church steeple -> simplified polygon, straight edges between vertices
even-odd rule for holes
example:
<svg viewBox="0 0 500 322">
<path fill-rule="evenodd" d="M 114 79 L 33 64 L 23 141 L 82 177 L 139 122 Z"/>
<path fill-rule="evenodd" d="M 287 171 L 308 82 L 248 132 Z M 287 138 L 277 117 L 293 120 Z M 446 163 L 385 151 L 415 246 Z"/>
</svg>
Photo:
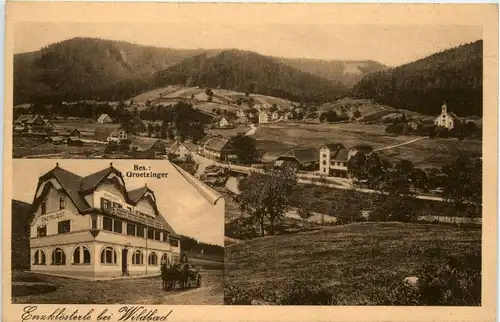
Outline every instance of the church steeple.
<svg viewBox="0 0 500 322">
<path fill-rule="evenodd" d="M 447 106 L 445 101 L 442 106 L 442 113 L 444 116 L 447 112 Z"/>
</svg>

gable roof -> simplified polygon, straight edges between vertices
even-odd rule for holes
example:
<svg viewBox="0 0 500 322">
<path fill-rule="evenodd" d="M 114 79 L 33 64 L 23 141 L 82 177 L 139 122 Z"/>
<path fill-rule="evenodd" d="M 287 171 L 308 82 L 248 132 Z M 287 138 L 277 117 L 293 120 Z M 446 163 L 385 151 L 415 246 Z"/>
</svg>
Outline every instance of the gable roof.
<svg viewBox="0 0 500 322">
<path fill-rule="evenodd" d="M 84 192 L 87 191 L 97 188 L 98 184 L 104 180 L 110 173 L 114 173 L 121 177 L 121 173 L 116 169 L 111 164 L 110 167 L 104 169 L 89 175 L 83 178 L 82 177 L 81 183 L 79 189 L 80 190 Z"/>
<path fill-rule="evenodd" d="M 345 149 L 345 146 L 341 143 L 326 143 L 322 148 L 326 147 L 327 148 L 332 151 L 334 150 Z"/>
<path fill-rule="evenodd" d="M 112 120 L 112 119 L 109 115 L 104 113 L 105 114 L 101 114 L 98 119 L 98 121 L 102 121 L 107 119 Z"/>
<path fill-rule="evenodd" d="M 217 151 L 221 151 L 228 145 L 229 141 L 230 140 L 222 138 L 210 137 L 204 144 L 206 148 Z"/>
<path fill-rule="evenodd" d="M 136 148 L 138 152 L 150 150 L 155 144 L 159 140 L 164 147 L 164 145 L 163 140 L 159 139 L 143 137 L 135 137 L 130 144 L 129 148 Z"/>
<path fill-rule="evenodd" d="M 335 161 L 339 161 L 346 162 L 348 161 L 348 150 L 346 149 L 339 149 L 331 159 L 331 160 Z"/>
<path fill-rule="evenodd" d="M 123 129 L 115 129 L 117 130 L 113 130 L 109 135 L 111 137 L 118 137 L 121 132 L 125 130 Z M 125 132 L 126 134 L 126 131 Z"/>
<path fill-rule="evenodd" d="M 284 154 L 279 157 L 280 158 L 282 157 L 295 158 L 299 163 L 300 164 L 317 161 L 319 160 L 319 154 L 317 149 L 313 148 L 305 147 L 307 148 L 295 148 L 288 151 Z"/>
</svg>

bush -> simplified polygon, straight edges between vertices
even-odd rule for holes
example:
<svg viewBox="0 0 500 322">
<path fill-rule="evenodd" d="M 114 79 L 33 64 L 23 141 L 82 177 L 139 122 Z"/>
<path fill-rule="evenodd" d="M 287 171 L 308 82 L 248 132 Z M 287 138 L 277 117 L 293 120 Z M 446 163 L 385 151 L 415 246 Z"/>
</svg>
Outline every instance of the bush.
<svg viewBox="0 0 500 322">
<path fill-rule="evenodd" d="M 252 218 L 239 217 L 225 225 L 225 235 L 232 238 L 241 239 L 250 239 L 259 236 L 259 230 Z"/>
<path fill-rule="evenodd" d="M 445 263 L 438 263 L 431 260 L 422 266 L 417 275 L 419 279 L 417 287 L 409 287 L 404 285 L 400 282 L 392 288 L 392 291 L 385 295 L 379 295 L 376 301 L 382 305 L 411 305 L 444 306 L 477 306 L 481 305 L 481 254 L 472 254 L 463 258 L 453 257 L 449 257 Z M 440 252 L 437 252 L 434 257 L 439 257 Z"/>
</svg>

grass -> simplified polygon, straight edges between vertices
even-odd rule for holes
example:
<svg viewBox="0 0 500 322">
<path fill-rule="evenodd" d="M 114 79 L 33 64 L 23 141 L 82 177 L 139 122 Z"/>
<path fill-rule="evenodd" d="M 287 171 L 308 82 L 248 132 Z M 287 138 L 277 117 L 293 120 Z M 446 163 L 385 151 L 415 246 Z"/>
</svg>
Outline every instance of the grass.
<svg viewBox="0 0 500 322">
<path fill-rule="evenodd" d="M 452 226 L 424 224 L 388 223 L 365 223 L 323 228 L 322 230 L 290 235 L 270 236 L 236 244 L 226 247 L 225 278 L 226 287 L 235 287 L 253 292 L 256 300 L 262 300 L 270 293 L 281 293 L 292 281 L 312 279 L 326 286 L 335 286 L 338 305 L 378 305 L 377 296 L 389 292 L 394 285 L 400 285 L 405 277 L 415 275 L 419 268 L 432 254 L 437 255 L 437 261 L 444 263 L 448 256 L 462 256 L 472 252 L 481 252 L 481 228 L 459 228 Z"/>
<path fill-rule="evenodd" d="M 94 282 L 34 274 L 19 271 L 13 273 L 13 282 L 30 282 L 43 283 L 43 285 L 52 286 L 52 291 L 23 296 L 12 296 L 12 303 L 19 304 L 26 303 L 37 304 L 122 304 L 148 302 L 156 304 L 164 304 L 172 302 L 168 297 L 174 295 L 182 294 L 182 291 L 168 294 L 161 291 L 162 284 L 160 277 L 115 280 Z M 216 299 L 215 305 L 222 303 L 222 284 L 223 280 L 222 269 L 216 270 L 202 270 L 203 283 L 202 287 L 208 287 L 209 289 L 202 292 L 213 292 L 214 288 L 218 293 L 218 295 L 210 295 Z M 187 302 L 178 304 L 208 304 L 210 303 L 204 303 L 205 299 L 197 294 L 199 298 L 195 299 L 191 299 L 191 303 L 186 299 Z M 13 289 L 20 286 L 12 285 Z"/>
<path fill-rule="evenodd" d="M 212 129 L 208 130 L 208 133 L 214 135 L 220 135 L 223 137 L 228 139 L 233 137 L 240 133 L 244 133 L 251 129 L 251 127 L 242 125 L 243 126 L 238 126 L 234 128 L 230 129 Z"/>
<path fill-rule="evenodd" d="M 70 131 L 76 128 L 77 129 L 83 132 L 86 131 L 90 131 L 95 134 L 92 136 L 84 136 L 82 133 L 82 138 L 105 141 L 107 137 L 111 132 L 120 127 L 120 124 L 111 124 L 91 123 L 87 123 L 55 120 L 51 122 L 57 127 L 68 129 Z"/>
<path fill-rule="evenodd" d="M 385 126 L 374 124 L 370 125 L 353 123 L 329 124 L 284 123 L 273 125 L 259 125 L 256 132 L 253 136 L 257 141 L 257 146 L 266 152 L 262 161 L 272 161 L 281 154 L 294 147 L 311 147 L 318 148 L 327 143 L 334 142 L 341 142 L 348 148 L 361 144 L 367 144 L 376 149 L 403 143 L 418 138 L 417 136 L 396 136 L 385 133 Z M 390 160 L 397 161 L 403 159 L 409 160 L 421 167 L 439 166 L 450 163 L 462 152 L 471 153 L 481 153 L 482 147 L 481 141 L 473 140 L 460 141 L 453 139 L 436 138 L 431 140 L 425 139 L 399 147 L 384 151 L 383 155 L 388 156 Z"/>
<path fill-rule="evenodd" d="M 73 155 L 74 156 L 86 157 L 93 154 L 100 154 L 104 153 L 105 146 L 101 144 L 86 143 L 82 146 L 69 146 L 65 144 L 56 145 L 49 143 L 42 143 L 44 142 L 35 138 L 15 137 L 13 139 L 13 156 L 17 158 L 40 155 L 55 154 L 63 154 L 67 156 Z"/>
</svg>

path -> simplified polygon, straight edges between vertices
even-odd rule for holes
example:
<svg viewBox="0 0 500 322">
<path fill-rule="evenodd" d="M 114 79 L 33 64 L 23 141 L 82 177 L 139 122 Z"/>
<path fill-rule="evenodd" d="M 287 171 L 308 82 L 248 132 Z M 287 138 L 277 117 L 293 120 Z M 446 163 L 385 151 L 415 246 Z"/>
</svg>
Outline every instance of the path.
<svg viewBox="0 0 500 322">
<path fill-rule="evenodd" d="M 394 145 L 381 148 L 373 150 L 376 151 L 380 151 L 389 149 L 397 147 L 402 146 L 413 143 L 414 142 L 419 141 L 424 139 L 428 139 L 428 137 L 421 137 L 409 141 Z"/>
<path fill-rule="evenodd" d="M 245 134 L 245 136 L 249 136 L 255 134 L 255 133 L 257 129 L 256 125 L 254 124 L 250 124 L 251 129 L 248 130 Z"/>
</svg>

